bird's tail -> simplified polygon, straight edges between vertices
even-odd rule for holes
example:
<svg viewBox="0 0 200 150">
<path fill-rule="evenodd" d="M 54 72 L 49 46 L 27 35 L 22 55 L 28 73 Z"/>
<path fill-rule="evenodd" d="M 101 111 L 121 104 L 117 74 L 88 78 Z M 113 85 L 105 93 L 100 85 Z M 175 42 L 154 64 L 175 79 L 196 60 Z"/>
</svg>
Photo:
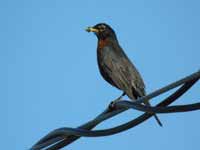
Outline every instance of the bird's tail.
<svg viewBox="0 0 200 150">
<path fill-rule="evenodd" d="M 159 125 L 162 127 L 163 125 L 160 120 L 156 114 L 154 114 L 154 117 Z M 151 105 L 148 101 L 146 104 L 147 106 L 151 106 Z"/>
<path fill-rule="evenodd" d="M 134 89 L 133 87 L 132 90 L 129 94 L 129 92 L 125 93 L 124 91 L 123 95 L 127 94 L 128 97 L 132 100 L 133 100 L 137 99 L 138 95 L 141 95 L 138 97 L 142 97 L 141 96 L 142 95 L 144 94 L 139 93 L 135 90 Z M 160 127 L 161 126 L 162 127 L 163 126 L 157 115 L 154 113 L 153 115 Z M 144 105 L 151 106 L 150 102 L 149 101 L 144 103 L 146 104 Z"/>
<path fill-rule="evenodd" d="M 154 114 L 154 117 L 159 125 L 162 127 L 163 125 L 160 120 L 156 114 Z"/>
</svg>

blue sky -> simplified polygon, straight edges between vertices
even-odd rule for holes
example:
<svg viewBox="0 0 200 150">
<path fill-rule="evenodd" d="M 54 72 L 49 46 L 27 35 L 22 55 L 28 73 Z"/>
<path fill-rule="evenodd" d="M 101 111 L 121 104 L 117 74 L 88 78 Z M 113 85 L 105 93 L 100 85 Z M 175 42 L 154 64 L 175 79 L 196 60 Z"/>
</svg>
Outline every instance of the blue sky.
<svg viewBox="0 0 200 150">
<path fill-rule="evenodd" d="M 1 122 L 1 149 L 16 150 L 28 149 L 38 140 L 50 131 L 56 128 L 67 126 L 68 127 L 76 127 L 93 118 L 105 108 L 110 101 L 121 94 L 121 92 L 107 84 L 99 74 L 96 60 L 96 46 L 97 40 L 95 36 L 84 31 L 85 28 L 100 22 L 105 22 L 111 25 L 115 30 L 122 47 L 130 58 L 135 64 L 141 73 L 145 81 L 148 93 L 178 79 L 197 71 L 200 67 L 199 63 L 200 49 L 200 10 L 199 8 L 200 2 L 196 0 L 170 0 L 166 1 L 158 0 L 151 1 L 147 0 L 133 1 L 96 0 L 72 1 L 51 1 L 47 0 L 41 1 L 37 0 L 31 1 L 20 0 L 16 1 L 12 0 L 0 1 L 0 16 L 1 20 L 0 27 L 0 66 L 1 72 L 0 76 Z M 199 118 L 200 112 L 196 112 L 159 115 L 165 127 L 161 128 L 156 124 L 155 119 L 150 119 L 139 126 L 122 133 L 108 137 L 92 138 L 83 138 L 70 145 L 68 149 L 74 149 L 78 150 L 87 149 L 113 149 L 117 150 L 126 149 L 138 149 L 142 150 L 149 149 L 159 150 L 178 149 L 186 150 L 193 149 L 199 149 L 199 142 L 200 136 L 198 131 L 200 124 Z M 131 110 L 98 126 L 98 129 L 114 126 L 129 120 L 142 113 Z M 175 104 L 179 104 L 197 102 L 199 97 L 199 84 L 197 84 Z M 155 99 L 152 103 L 159 102 L 163 96 Z"/>
</svg>

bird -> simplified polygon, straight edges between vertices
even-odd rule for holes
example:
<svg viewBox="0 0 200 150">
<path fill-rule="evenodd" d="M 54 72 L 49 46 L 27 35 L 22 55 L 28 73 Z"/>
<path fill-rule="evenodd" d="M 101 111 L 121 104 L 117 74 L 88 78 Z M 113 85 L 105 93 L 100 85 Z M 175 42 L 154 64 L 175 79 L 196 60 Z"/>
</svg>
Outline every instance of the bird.
<svg viewBox="0 0 200 150">
<path fill-rule="evenodd" d="M 96 36 L 98 40 L 97 45 L 97 58 L 98 66 L 100 73 L 104 79 L 105 80 L 110 84 L 123 92 L 114 102 L 120 100 L 123 96 L 127 95 L 130 99 L 134 101 L 138 98 L 146 95 L 145 86 L 144 82 L 138 70 L 137 69 L 128 57 L 120 45 L 118 41 L 117 36 L 115 32 L 110 25 L 109 25 L 105 23 L 99 23 L 91 27 L 86 28 L 87 33 L 88 32 L 93 32 Z M 161 127 L 163 125 L 155 113 L 154 116 L 157 122 Z M 150 106 L 150 102 L 147 102 L 144 104 Z"/>
</svg>

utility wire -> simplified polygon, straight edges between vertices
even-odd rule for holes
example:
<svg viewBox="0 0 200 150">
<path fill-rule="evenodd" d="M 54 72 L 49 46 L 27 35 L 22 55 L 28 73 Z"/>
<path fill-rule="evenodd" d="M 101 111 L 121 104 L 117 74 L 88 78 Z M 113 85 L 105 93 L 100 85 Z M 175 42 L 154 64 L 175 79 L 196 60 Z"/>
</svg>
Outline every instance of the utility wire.
<svg viewBox="0 0 200 150">
<path fill-rule="evenodd" d="M 151 93 L 146 96 L 140 98 L 134 102 L 127 101 L 123 101 L 117 102 L 112 110 L 108 108 L 99 115 L 94 119 L 76 128 L 60 128 L 53 131 L 48 134 L 36 143 L 30 150 L 57 150 L 67 145 L 80 138 L 81 136 L 90 137 L 106 136 L 115 134 L 129 129 L 143 122 L 151 117 L 155 113 L 170 113 L 183 112 L 192 111 L 200 109 L 200 103 L 191 104 L 185 105 L 167 106 L 176 100 L 181 96 L 188 90 L 199 80 L 200 76 L 200 70 L 182 79 L 177 81 Z M 103 121 L 115 116 L 118 114 L 123 112 L 130 108 L 145 112 L 144 114 L 128 122 L 113 128 L 101 130 L 97 130 L 89 131 L 92 129 Z M 151 100 L 153 98 L 170 90 L 179 86 L 182 85 L 178 90 L 169 96 L 157 105 L 154 107 L 149 106 L 145 106 L 140 103 Z"/>
</svg>

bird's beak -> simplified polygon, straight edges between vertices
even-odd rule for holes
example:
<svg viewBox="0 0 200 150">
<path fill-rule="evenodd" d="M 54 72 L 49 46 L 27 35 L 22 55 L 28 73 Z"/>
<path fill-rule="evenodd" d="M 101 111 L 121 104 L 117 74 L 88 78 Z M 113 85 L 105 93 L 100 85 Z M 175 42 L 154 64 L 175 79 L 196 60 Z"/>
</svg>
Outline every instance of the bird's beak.
<svg viewBox="0 0 200 150">
<path fill-rule="evenodd" d="M 87 30 L 85 31 L 89 32 L 93 32 L 98 33 L 99 31 L 99 30 L 93 27 L 89 27 L 85 29 Z"/>
</svg>

